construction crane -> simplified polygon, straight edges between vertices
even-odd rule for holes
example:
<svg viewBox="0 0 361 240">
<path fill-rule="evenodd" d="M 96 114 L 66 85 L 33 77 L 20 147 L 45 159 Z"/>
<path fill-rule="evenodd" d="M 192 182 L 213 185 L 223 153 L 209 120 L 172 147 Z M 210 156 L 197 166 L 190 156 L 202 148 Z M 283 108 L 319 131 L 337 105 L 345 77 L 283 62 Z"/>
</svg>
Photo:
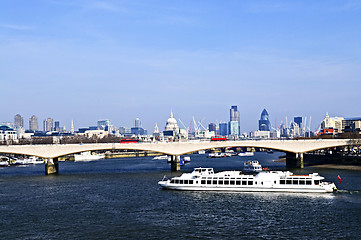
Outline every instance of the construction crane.
<svg viewBox="0 0 361 240">
<path fill-rule="evenodd" d="M 189 131 L 189 127 L 184 126 L 186 125 L 180 120 L 182 119 L 179 119 L 180 122 L 186 130 L 188 132 Z"/>
</svg>

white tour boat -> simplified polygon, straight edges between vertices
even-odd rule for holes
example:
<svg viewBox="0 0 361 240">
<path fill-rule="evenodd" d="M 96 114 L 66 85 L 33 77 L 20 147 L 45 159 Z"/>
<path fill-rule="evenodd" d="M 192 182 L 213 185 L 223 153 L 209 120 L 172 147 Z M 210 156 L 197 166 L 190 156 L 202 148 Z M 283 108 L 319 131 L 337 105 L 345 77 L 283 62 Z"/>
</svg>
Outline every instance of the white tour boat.
<svg viewBox="0 0 361 240">
<path fill-rule="evenodd" d="M 43 164 L 44 162 L 44 160 L 35 156 L 31 156 L 27 159 L 25 159 L 25 162 L 28 164 Z"/>
<path fill-rule="evenodd" d="M 166 155 L 159 155 L 161 156 L 157 156 L 153 157 L 153 160 L 169 160 L 170 158 L 170 156 Z"/>
<path fill-rule="evenodd" d="M 157 183 L 164 189 L 181 190 L 190 190 L 199 191 L 203 190 L 208 191 L 259 192 L 319 192 L 317 193 L 333 192 L 337 190 L 337 189 L 334 183 L 326 182 L 321 181 L 325 178 L 315 173 L 304 175 L 295 175 L 291 172 L 287 171 L 266 171 L 260 172 L 256 175 L 244 174 L 240 171 L 225 171 L 217 173 L 214 173 L 213 168 L 195 168 L 192 173 L 183 173 L 181 176 L 170 179 L 165 178 Z"/>
<path fill-rule="evenodd" d="M 252 152 L 241 152 L 237 154 L 239 155 L 237 156 L 242 156 L 240 157 L 247 156 L 254 156 L 254 153 Z"/>
<path fill-rule="evenodd" d="M 105 155 L 103 154 L 95 154 L 95 153 L 93 154 L 89 151 L 85 151 L 87 152 L 82 152 L 79 154 L 74 154 L 74 161 L 91 161 L 98 160 L 104 158 Z"/>
<path fill-rule="evenodd" d="M 248 161 L 244 163 L 244 166 L 243 171 L 248 172 L 260 172 L 262 171 L 262 167 L 260 163 L 256 160 L 251 160 L 253 161 Z"/>
</svg>

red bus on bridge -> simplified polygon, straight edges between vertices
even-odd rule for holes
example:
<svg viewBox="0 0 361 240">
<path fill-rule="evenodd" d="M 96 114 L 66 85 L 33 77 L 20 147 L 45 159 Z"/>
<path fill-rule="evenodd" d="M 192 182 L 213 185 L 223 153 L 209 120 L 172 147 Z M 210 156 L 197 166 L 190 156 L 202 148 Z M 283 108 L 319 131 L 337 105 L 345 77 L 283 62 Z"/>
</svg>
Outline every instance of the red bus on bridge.
<svg viewBox="0 0 361 240">
<path fill-rule="evenodd" d="M 139 143 L 139 139 L 121 139 L 120 142 L 122 144 L 137 143 Z"/>
<path fill-rule="evenodd" d="M 211 137 L 211 141 L 227 141 L 227 137 L 225 136 L 214 136 L 216 137 Z"/>
</svg>

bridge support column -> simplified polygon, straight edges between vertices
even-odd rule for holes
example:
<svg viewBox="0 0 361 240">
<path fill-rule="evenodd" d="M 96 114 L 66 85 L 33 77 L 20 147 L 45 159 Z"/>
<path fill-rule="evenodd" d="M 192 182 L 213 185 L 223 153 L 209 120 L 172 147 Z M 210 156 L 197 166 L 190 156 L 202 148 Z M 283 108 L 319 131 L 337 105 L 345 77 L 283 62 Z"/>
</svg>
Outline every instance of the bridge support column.
<svg viewBox="0 0 361 240">
<path fill-rule="evenodd" d="M 304 168 L 303 155 L 303 153 L 293 153 L 287 152 L 286 155 L 286 167 L 289 168 Z"/>
<path fill-rule="evenodd" d="M 180 171 L 180 156 L 178 156 L 172 155 L 171 158 L 171 171 Z"/>
<path fill-rule="evenodd" d="M 45 174 L 47 175 L 54 174 L 58 174 L 59 167 L 58 158 L 48 158 L 47 160 L 46 158 L 45 167 Z"/>
</svg>

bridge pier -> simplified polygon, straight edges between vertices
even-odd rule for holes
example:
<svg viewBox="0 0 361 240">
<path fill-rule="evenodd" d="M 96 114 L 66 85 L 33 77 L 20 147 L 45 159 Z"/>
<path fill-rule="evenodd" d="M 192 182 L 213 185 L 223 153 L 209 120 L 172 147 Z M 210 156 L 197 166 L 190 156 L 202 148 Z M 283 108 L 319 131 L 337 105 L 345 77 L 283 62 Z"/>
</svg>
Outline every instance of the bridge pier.
<svg viewBox="0 0 361 240">
<path fill-rule="evenodd" d="M 45 165 L 45 174 L 47 175 L 54 174 L 58 174 L 59 167 L 58 158 L 48 158 L 47 160 L 46 158 Z"/>
<path fill-rule="evenodd" d="M 180 156 L 176 155 L 171 155 L 171 171 L 180 171 Z"/>
<path fill-rule="evenodd" d="M 289 168 L 304 168 L 303 153 L 295 153 L 287 152 L 286 155 L 286 167 Z"/>
</svg>

